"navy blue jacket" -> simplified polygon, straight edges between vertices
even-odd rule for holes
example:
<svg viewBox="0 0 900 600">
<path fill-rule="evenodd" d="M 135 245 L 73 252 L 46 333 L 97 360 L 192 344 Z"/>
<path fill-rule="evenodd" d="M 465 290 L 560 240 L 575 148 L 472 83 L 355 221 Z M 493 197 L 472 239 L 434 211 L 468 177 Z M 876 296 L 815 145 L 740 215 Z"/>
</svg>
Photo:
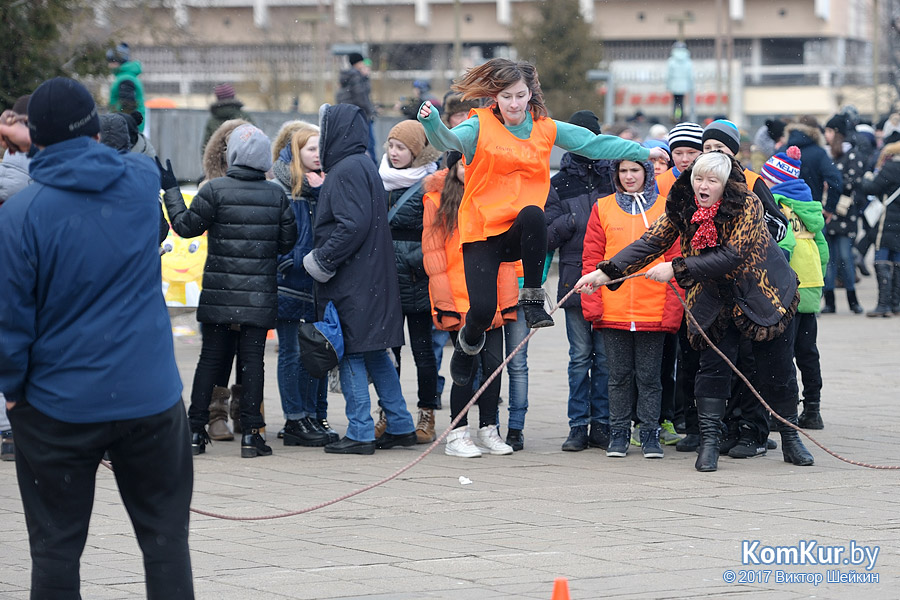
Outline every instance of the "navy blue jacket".
<svg viewBox="0 0 900 600">
<path fill-rule="evenodd" d="M 787 143 L 777 150 L 781 153 L 791 146 L 797 146 L 801 152 L 801 161 L 800 178 L 805 180 L 811 191 L 813 200 L 822 202 L 825 207 L 836 205 L 842 192 L 843 181 L 840 172 L 835 166 L 824 148 L 820 145 L 821 137 L 818 130 L 801 124 L 792 124 L 787 127 L 789 137 Z M 825 182 L 829 187 L 827 200 L 823 201 L 823 194 Z"/>
<path fill-rule="evenodd" d="M 0 206 L 0 389 L 11 402 L 25 400 L 43 414 L 68 423 L 94 423 L 140 418 L 167 410 L 180 400 L 182 386 L 175 361 L 170 321 L 161 289 L 161 270 L 157 239 L 160 176 L 150 157 L 138 154 L 122 154 L 85 136 L 49 146 L 35 155 L 29 169 L 34 182 Z"/>
<path fill-rule="evenodd" d="M 275 182 L 279 183 L 291 200 L 290 204 L 294 213 L 297 230 L 297 241 L 291 251 L 278 257 L 278 272 L 277 276 L 278 292 L 278 320 L 287 321 L 315 321 L 317 317 L 313 293 L 314 280 L 303 267 L 303 257 L 314 248 L 314 233 L 313 226 L 319 189 L 310 186 L 305 180 L 298 198 L 291 197 L 291 190 L 277 176 Z"/>
</svg>

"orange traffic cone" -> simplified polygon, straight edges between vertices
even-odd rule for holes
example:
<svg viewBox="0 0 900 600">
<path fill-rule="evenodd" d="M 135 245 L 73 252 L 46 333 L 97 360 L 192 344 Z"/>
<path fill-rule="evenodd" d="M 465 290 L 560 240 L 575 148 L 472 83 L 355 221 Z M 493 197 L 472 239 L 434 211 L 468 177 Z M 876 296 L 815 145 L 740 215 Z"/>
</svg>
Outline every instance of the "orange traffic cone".
<svg viewBox="0 0 900 600">
<path fill-rule="evenodd" d="M 553 592 L 551 600 L 570 600 L 567 578 L 560 577 L 555 579 Z"/>
</svg>

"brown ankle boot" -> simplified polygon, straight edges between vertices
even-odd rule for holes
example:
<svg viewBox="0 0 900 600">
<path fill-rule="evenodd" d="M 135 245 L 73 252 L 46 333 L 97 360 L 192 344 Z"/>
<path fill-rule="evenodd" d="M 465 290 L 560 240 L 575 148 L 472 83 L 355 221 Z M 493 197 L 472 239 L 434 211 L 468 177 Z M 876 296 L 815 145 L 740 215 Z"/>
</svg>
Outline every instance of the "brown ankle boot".
<svg viewBox="0 0 900 600">
<path fill-rule="evenodd" d="M 374 432 L 376 440 L 383 435 L 386 429 L 387 423 L 385 414 L 383 410 L 379 408 L 379 418 L 375 423 Z"/>
<path fill-rule="evenodd" d="M 415 432 L 418 444 L 425 444 L 433 442 L 436 439 L 434 409 L 419 409 L 418 420 Z"/>
<path fill-rule="evenodd" d="M 208 434 L 211 439 L 217 441 L 232 441 L 234 437 L 227 424 L 228 412 L 228 400 L 231 394 L 228 388 L 214 386 L 212 396 L 209 408 L 209 421 Z"/>
<path fill-rule="evenodd" d="M 243 395 L 243 388 L 241 384 L 236 384 L 231 387 L 231 394 L 230 415 L 232 420 L 232 424 L 234 432 L 240 434 L 242 431 L 240 420 L 240 405 Z"/>
</svg>

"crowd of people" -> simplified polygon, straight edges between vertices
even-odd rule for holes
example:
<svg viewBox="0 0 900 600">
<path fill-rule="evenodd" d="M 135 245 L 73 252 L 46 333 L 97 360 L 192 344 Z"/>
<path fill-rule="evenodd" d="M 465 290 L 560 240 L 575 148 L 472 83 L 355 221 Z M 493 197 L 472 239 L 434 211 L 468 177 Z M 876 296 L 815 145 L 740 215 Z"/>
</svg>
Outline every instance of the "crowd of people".
<svg viewBox="0 0 900 600">
<path fill-rule="evenodd" d="M 821 127 L 812 117 L 766 121 L 749 153 L 738 127 L 726 118 L 659 129 L 642 142 L 604 134 L 596 114 L 582 109 L 566 121 L 550 118 L 534 65 L 497 58 L 465 72 L 438 108 L 428 99 L 389 132 L 380 162 L 375 163 L 364 58 L 352 54 L 338 105 L 322 105 L 318 123 L 287 121 L 273 141 L 250 121 L 230 84 L 219 84 L 204 142 L 205 181 L 187 206 L 170 162 L 158 159 L 142 132 L 143 93 L 124 44 L 108 55 L 117 75 L 109 114 L 101 115 L 86 88 L 69 78 L 50 79 L 0 117 L 0 137 L 6 153 L 0 167 L 0 331 L 0 392 L 4 393 L 3 459 L 15 459 L 35 561 L 34 589 L 77 588 L 77 559 L 84 542 L 97 464 L 107 454 L 147 559 L 147 586 L 155 594 L 183 594 L 191 585 L 186 540 L 192 457 L 239 432 L 242 458 L 272 455 L 264 411 L 264 351 L 268 329 L 278 331 L 278 390 L 285 421 L 277 436 L 287 446 L 322 447 L 326 453 L 357 454 L 434 442 L 444 384 L 439 374 L 444 346 L 451 340 L 449 413 L 455 420 L 476 391 L 534 328 L 554 326 L 543 287 L 551 254 L 558 251 L 559 285 L 569 346 L 567 414 L 569 429 L 562 451 L 600 450 L 619 459 L 635 444 L 646 459 L 663 459 L 665 446 L 697 454 L 696 471 L 716 471 L 720 455 L 750 459 L 777 447 L 769 431 L 779 431 L 784 461 L 803 467 L 815 462 L 794 428 L 822 429 L 822 378 L 816 341 L 818 312 L 835 313 L 835 289 L 844 287 L 851 312 L 863 313 L 853 287 L 872 247 L 879 302 L 867 315 L 884 319 L 900 311 L 900 125 L 882 141 L 853 109 L 836 114 Z M 186 413 L 160 281 L 159 246 L 171 227 L 180 237 L 209 237 L 198 312 L 202 343 Z M 445 454 L 463 459 L 523 451 L 528 389 L 527 344 L 509 364 L 508 420 L 503 428 L 499 376 L 478 399 L 478 427 L 471 435 L 465 414 L 446 438 Z M 344 349 L 333 372 L 349 423 L 342 437 L 328 424 L 329 382 L 306 368 L 297 335 L 303 324 L 321 320 L 332 305 L 338 313 Z M 399 380 L 405 324 L 416 370 L 417 419 L 411 414 Z M 728 364 L 735 364 L 772 407 L 769 414 Z M 559 172 L 550 177 L 551 147 L 565 149 Z M 378 396 L 373 414 L 369 384 Z M 681 296 L 694 319 L 685 319 Z"/>
</svg>

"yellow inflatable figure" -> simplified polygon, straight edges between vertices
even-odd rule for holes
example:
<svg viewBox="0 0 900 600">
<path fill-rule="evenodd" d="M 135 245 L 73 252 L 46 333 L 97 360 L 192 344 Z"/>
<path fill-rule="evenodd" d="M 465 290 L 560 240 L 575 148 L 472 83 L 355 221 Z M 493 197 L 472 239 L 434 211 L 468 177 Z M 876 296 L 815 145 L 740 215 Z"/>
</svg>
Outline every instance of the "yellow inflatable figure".
<svg viewBox="0 0 900 600">
<path fill-rule="evenodd" d="M 162 277 L 162 286 L 167 306 L 174 307 L 197 307 L 202 286 L 202 277 L 207 257 L 207 234 L 191 239 L 184 239 L 175 234 L 170 225 L 169 232 L 161 247 L 167 252 L 161 257 Z M 183 193 L 185 203 L 188 207 L 193 199 L 193 194 Z"/>
</svg>

